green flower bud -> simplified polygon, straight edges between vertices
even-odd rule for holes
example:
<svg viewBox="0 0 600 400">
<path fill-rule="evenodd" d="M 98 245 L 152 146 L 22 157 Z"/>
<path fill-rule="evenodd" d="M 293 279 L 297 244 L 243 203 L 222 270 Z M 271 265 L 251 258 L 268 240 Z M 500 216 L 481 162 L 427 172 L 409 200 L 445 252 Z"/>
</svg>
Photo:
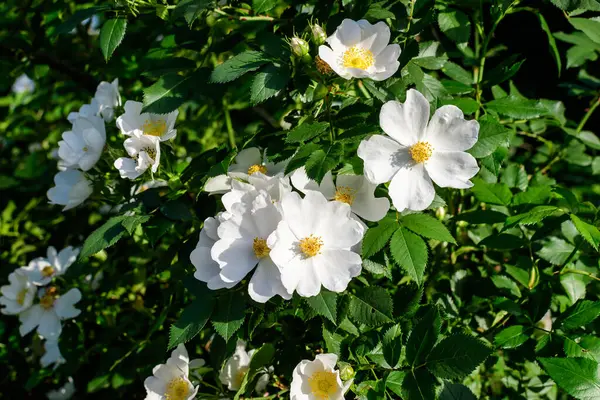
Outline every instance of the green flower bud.
<svg viewBox="0 0 600 400">
<path fill-rule="evenodd" d="M 440 221 L 443 220 L 446 214 L 446 211 L 444 207 L 440 207 L 436 209 L 435 214 L 436 216 Z"/>
<path fill-rule="evenodd" d="M 339 362 L 338 364 L 340 373 L 340 379 L 343 381 L 347 381 L 355 377 L 355 372 L 351 365 L 347 363 L 343 362 Z"/>
<path fill-rule="evenodd" d="M 327 38 L 327 36 L 324 30 L 321 26 L 317 24 L 313 24 L 312 26 L 311 24 L 312 39 L 314 43 L 318 46 L 324 44 Z"/>
<path fill-rule="evenodd" d="M 305 59 L 309 54 L 310 49 L 308 43 L 304 39 L 297 37 L 293 37 L 289 42 L 292 53 L 297 57 L 301 59 Z"/>
</svg>

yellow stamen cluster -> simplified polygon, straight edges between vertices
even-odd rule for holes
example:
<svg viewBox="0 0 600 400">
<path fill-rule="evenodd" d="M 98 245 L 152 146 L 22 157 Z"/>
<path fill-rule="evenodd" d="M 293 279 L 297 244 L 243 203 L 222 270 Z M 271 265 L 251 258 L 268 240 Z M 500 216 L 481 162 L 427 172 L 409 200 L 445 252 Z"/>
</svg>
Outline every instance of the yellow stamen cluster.
<svg viewBox="0 0 600 400">
<path fill-rule="evenodd" d="M 24 288 L 17 294 L 16 299 L 17 303 L 22 306 L 24 304 L 26 296 L 28 292 L 28 288 Z"/>
<path fill-rule="evenodd" d="M 263 165 L 258 164 L 254 164 L 248 168 L 248 175 L 251 175 L 259 172 L 265 174 L 267 173 L 267 168 Z"/>
<path fill-rule="evenodd" d="M 351 189 L 353 188 L 342 186 L 338 186 L 334 198 L 334 200 L 345 203 L 349 205 L 352 205 L 355 197 L 356 191 L 357 190 Z"/>
<path fill-rule="evenodd" d="M 49 309 L 53 307 L 55 301 L 58 296 L 58 289 L 55 287 L 49 287 L 46 291 L 44 295 L 40 298 L 40 305 L 45 309 Z"/>
<path fill-rule="evenodd" d="M 342 57 L 342 65 L 347 68 L 354 68 L 358 69 L 365 70 L 374 65 L 375 61 L 373 53 L 369 50 L 361 48 L 355 46 L 345 51 Z"/>
<path fill-rule="evenodd" d="M 51 266 L 46 266 L 42 269 L 41 273 L 43 277 L 51 277 L 54 273 L 55 271 L 53 267 Z"/>
<path fill-rule="evenodd" d="M 313 395 L 320 399 L 329 399 L 336 393 L 338 384 L 337 383 L 336 376 L 335 372 L 319 371 L 312 374 L 308 379 L 309 384 Z"/>
<path fill-rule="evenodd" d="M 145 151 L 152 160 L 156 160 L 157 151 L 153 148 L 147 147 L 149 148 L 144 148 L 143 151 Z"/>
<path fill-rule="evenodd" d="M 417 163 L 422 163 L 426 161 L 431 157 L 433 150 L 432 146 L 427 142 L 418 142 L 409 148 L 409 153 L 413 160 Z"/>
<path fill-rule="evenodd" d="M 311 235 L 300 240 L 299 247 L 302 253 L 307 257 L 312 257 L 320 253 L 321 248 L 323 244 L 321 237 L 316 237 L 311 234 Z"/>
<path fill-rule="evenodd" d="M 167 385 L 166 390 L 164 395 L 166 400 L 186 400 L 190 392 L 188 382 L 182 377 L 178 377 L 171 380 Z"/>
<path fill-rule="evenodd" d="M 260 259 L 269 255 L 270 251 L 269 247 L 267 245 L 266 240 L 262 238 L 256 237 L 253 241 L 253 250 L 256 257 Z"/>
<path fill-rule="evenodd" d="M 246 367 L 240 367 L 239 371 L 237 372 L 236 377 L 237 381 L 241 383 L 243 380 L 249 369 L 249 366 L 244 366 Z"/>
<path fill-rule="evenodd" d="M 147 119 L 142 127 L 143 132 L 147 135 L 161 137 L 165 132 L 167 127 L 166 125 L 166 121 L 162 119 L 156 120 L 151 120 Z"/>
</svg>

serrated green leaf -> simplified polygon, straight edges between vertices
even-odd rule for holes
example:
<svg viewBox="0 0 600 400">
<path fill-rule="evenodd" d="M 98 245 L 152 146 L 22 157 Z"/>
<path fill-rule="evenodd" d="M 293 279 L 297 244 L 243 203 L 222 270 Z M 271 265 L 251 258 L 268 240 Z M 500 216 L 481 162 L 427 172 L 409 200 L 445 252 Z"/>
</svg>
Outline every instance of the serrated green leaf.
<svg viewBox="0 0 600 400">
<path fill-rule="evenodd" d="M 426 370 L 421 368 L 422 369 L 416 369 L 408 372 L 404 378 L 402 385 L 403 393 L 407 393 L 402 397 L 411 400 L 436 400 L 436 386 L 438 385 L 438 381 Z"/>
<path fill-rule="evenodd" d="M 248 72 L 256 70 L 265 64 L 271 61 L 271 58 L 262 52 L 256 51 L 248 50 L 233 57 L 216 67 L 212 72 L 210 76 L 210 82 L 223 83 L 232 81 L 240 77 Z"/>
<path fill-rule="evenodd" d="M 575 28 L 584 32 L 590 39 L 596 43 L 600 44 L 600 21 L 592 19 L 580 18 L 569 18 L 568 20 Z"/>
<path fill-rule="evenodd" d="M 387 218 L 380 221 L 377 226 L 368 229 L 363 239 L 362 246 L 362 258 L 369 258 L 383 249 L 393 234 L 398 228 L 398 223 L 393 219 Z"/>
<path fill-rule="evenodd" d="M 445 381 L 443 389 L 440 395 L 439 400 L 476 400 L 476 398 L 473 394 L 469 388 L 461 384 Z"/>
<path fill-rule="evenodd" d="M 550 216 L 556 216 L 564 213 L 561 209 L 555 206 L 546 206 L 537 206 L 525 213 L 515 215 L 507 218 L 505 222 L 505 228 L 514 226 L 518 224 L 527 225 L 535 224 L 540 222 L 546 218 Z"/>
<path fill-rule="evenodd" d="M 509 96 L 504 98 L 493 100 L 487 103 L 486 104 L 486 109 L 511 118 L 520 119 L 533 119 L 550 114 L 547 109 L 539 100 L 531 100 L 522 98 L 514 95 Z"/>
<path fill-rule="evenodd" d="M 145 223 L 149 220 L 150 220 L 151 216 L 147 215 L 136 215 L 132 216 L 128 216 L 123 220 L 122 224 L 130 235 L 132 235 L 138 226 Z"/>
<path fill-rule="evenodd" d="M 491 349 L 483 342 L 472 336 L 461 334 L 456 334 L 445 338 L 438 343 L 432 350 L 427 359 L 427 367 L 436 377 L 446 379 L 461 379 L 465 377 L 475 370 L 491 353 Z"/>
<path fill-rule="evenodd" d="M 211 321 L 218 334 L 227 342 L 233 335 L 243 324 L 245 317 L 246 300 L 243 293 L 229 291 L 217 299 L 217 305 L 212 317 Z"/>
<path fill-rule="evenodd" d="M 557 66 L 558 76 L 560 76 L 562 67 L 561 57 L 557 47 L 556 42 L 548 24 L 543 16 L 541 12 L 535 12 L 536 16 L 537 16 L 540 23 L 541 28 L 546 34 L 548 42 L 550 52 Z"/>
<path fill-rule="evenodd" d="M 342 152 L 340 146 L 335 144 L 325 148 L 327 150 L 319 149 L 312 153 L 308 158 L 305 165 L 306 173 L 309 178 L 314 180 L 318 183 L 320 183 L 327 172 L 330 171 L 339 165 L 340 161 L 340 157 Z"/>
<path fill-rule="evenodd" d="M 515 194 L 512 199 L 511 204 L 515 206 L 528 204 L 533 205 L 540 204 L 544 204 L 550 198 L 552 191 L 551 186 L 533 186 L 535 187 L 530 187 L 524 192 Z"/>
<path fill-rule="evenodd" d="M 465 85 L 469 85 L 469 86 L 473 84 L 473 74 L 457 64 L 449 61 L 444 64 L 442 71 L 451 78 Z"/>
<path fill-rule="evenodd" d="M 462 213 L 456 216 L 454 220 L 461 221 L 465 221 L 471 224 L 492 224 L 506 221 L 507 216 L 501 212 L 490 210 L 476 210 L 470 212 Z"/>
<path fill-rule="evenodd" d="M 521 325 L 516 325 L 505 329 L 501 331 L 495 336 L 494 341 L 495 346 L 499 348 L 506 349 L 512 349 L 520 346 L 524 343 L 529 339 L 529 329 Z"/>
<path fill-rule="evenodd" d="M 116 216 L 111 218 L 89 235 L 85 241 L 79 255 L 79 259 L 83 259 L 97 253 L 98 252 L 115 244 L 123 235 L 126 231 L 125 227 L 122 224 L 126 217 L 124 216 Z"/>
<path fill-rule="evenodd" d="M 175 73 L 170 73 L 159 78 L 159 80 L 149 87 L 144 89 L 144 106 L 142 111 L 158 114 L 166 114 L 175 110 L 186 101 L 190 88 L 190 81 L 194 75 L 182 76 Z"/>
<path fill-rule="evenodd" d="M 503 233 L 499 234 L 494 234 L 487 237 L 479 242 L 478 245 L 501 250 L 509 250 L 521 248 L 525 245 L 524 241 L 518 236 L 510 234 Z"/>
<path fill-rule="evenodd" d="M 416 213 L 404 216 L 400 219 L 401 224 L 410 230 L 424 237 L 450 243 L 456 244 L 456 242 L 444 224 L 433 216 L 421 213 Z"/>
<path fill-rule="evenodd" d="M 388 291 L 383 288 L 374 286 L 376 287 L 369 287 L 364 289 L 355 296 L 351 296 L 349 312 L 356 322 L 365 324 L 369 326 L 377 326 L 385 323 L 392 322 L 392 315 L 393 307 L 392 300 Z"/>
<path fill-rule="evenodd" d="M 252 8 L 255 13 L 263 13 L 269 11 L 274 8 L 277 4 L 277 1 L 273 0 L 252 0 Z"/>
<path fill-rule="evenodd" d="M 571 214 L 570 217 L 574 224 L 576 228 L 583 238 L 596 250 L 598 250 L 600 245 L 600 232 L 597 227 L 586 222 L 582 220 L 574 214 Z"/>
<path fill-rule="evenodd" d="M 329 127 L 329 123 L 325 122 L 319 122 L 315 123 L 305 123 L 287 132 L 286 142 L 291 143 L 303 142 L 312 139 L 317 136 L 326 131 Z"/>
<path fill-rule="evenodd" d="M 478 200 L 485 203 L 501 205 L 509 205 L 512 198 L 512 194 L 509 188 L 506 184 L 501 183 L 489 184 L 478 178 L 476 178 L 471 181 L 473 181 L 474 185 L 471 189 Z"/>
<path fill-rule="evenodd" d="M 214 305 L 214 297 L 208 292 L 204 296 L 196 298 L 190 305 L 186 307 L 177 321 L 171 325 L 170 330 L 168 349 L 173 348 L 182 343 L 186 343 L 198 334 L 204 327 L 208 321 L 213 311 Z"/>
<path fill-rule="evenodd" d="M 289 70 L 285 67 L 277 67 L 271 64 L 262 69 L 255 75 L 251 89 L 251 102 L 255 105 L 263 102 L 272 97 L 277 95 L 279 92 L 285 88 L 289 80 Z"/>
<path fill-rule="evenodd" d="M 126 34 L 127 22 L 126 18 L 115 18 L 105 22 L 100 32 L 100 46 L 106 62 L 110 59 L 115 50 L 119 46 Z"/>
<path fill-rule="evenodd" d="M 400 227 L 393 235 L 390 242 L 390 251 L 396 263 L 405 270 L 410 277 L 420 286 L 423 284 L 423 279 L 428 257 L 428 252 L 426 243 L 420 237 L 403 227 Z"/>
<path fill-rule="evenodd" d="M 438 14 L 438 24 L 441 31 L 453 41 L 457 43 L 466 43 L 469 41 L 471 30 L 471 22 L 468 16 L 464 12 L 453 9 L 447 9 L 446 11 Z"/>
<path fill-rule="evenodd" d="M 213 0 L 181 0 L 177 5 L 175 11 L 176 15 L 183 15 L 187 23 L 191 27 L 194 21 L 206 10 L 213 5 Z"/>
<path fill-rule="evenodd" d="M 541 258 L 545 260 L 554 265 L 560 265 L 564 263 L 568 258 L 571 252 L 576 248 L 569 243 L 561 239 L 554 237 L 550 237 L 544 241 L 543 246 L 537 253 Z"/>
<path fill-rule="evenodd" d="M 441 324 L 441 320 L 438 308 L 435 306 L 431 306 L 427 312 L 415 326 L 411 332 L 406 345 L 406 355 L 408 363 L 414 367 L 424 363 L 438 339 L 440 332 Z"/>
<path fill-rule="evenodd" d="M 568 309 L 557 318 L 556 325 L 557 327 L 561 327 L 565 330 L 577 329 L 586 325 L 594 321 L 600 314 L 600 301 L 580 300 Z"/>
<path fill-rule="evenodd" d="M 544 369 L 556 384 L 578 400 L 595 400 L 600 398 L 600 372 L 597 362 L 583 358 L 537 358 Z"/>
<path fill-rule="evenodd" d="M 569 273 L 560 276 L 560 280 L 561 284 L 570 300 L 572 304 L 576 303 L 579 299 L 585 298 L 586 292 L 586 285 L 587 287 L 586 277 L 573 273 Z"/>
<path fill-rule="evenodd" d="M 517 188 L 522 191 L 526 190 L 529 182 L 527 174 L 523 165 L 521 165 L 514 163 L 510 163 L 502 172 L 500 182 L 504 183 L 510 188 Z"/>
<path fill-rule="evenodd" d="M 496 287 L 500 289 L 504 289 L 511 293 L 514 297 L 521 297 L 521 292 L 517 285 L 514 281 L 507 277 L 503 275 L 495 275 L 490 278 Z"/>
<path fill-rule="evenodd" d="M 311 297 L 305 299 L 307 303 L 317 314 L 325 317 L 335 324 L 337 320 L 337 294 L 335 293 L 324 290 L 322 290 L 317 296 Z"/>
<path fill-rule="evenodd" d="M 310 156 L 310 155 L 321 147 L 317 144 L 313 143 L 307 143 L 309 144 L 302 145 L 290 160 L 287 164 L 285 171 L 286 175 L 305 165 L 306 161 Z"/>
<path fill-rule="evenodd" d="M 385 360 L 391 368 L 395 368 L 397 365 L 400 359 L 402 347 L 401 334 L 401 328 L 399 324 L 396 324 L 389 328 L 385 333 L 382 341 L 383 353 Z"/>
</svg>

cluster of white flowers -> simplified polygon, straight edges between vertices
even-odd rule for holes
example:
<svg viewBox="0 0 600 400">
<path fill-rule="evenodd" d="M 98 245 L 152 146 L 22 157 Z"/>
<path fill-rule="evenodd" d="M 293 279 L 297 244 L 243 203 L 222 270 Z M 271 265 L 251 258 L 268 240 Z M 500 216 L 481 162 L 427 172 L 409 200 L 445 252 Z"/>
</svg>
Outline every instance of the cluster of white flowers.
<svg viewBox="0 0 600 400">
<path fill-rule="evenodd" d="M 20 333 L 22 337 L 37 328 L 37 335 L 46 340 L 44 344 L 45 352 L 40 361 L 43 368 L 55 363 L 55 367 L 64 362 L 58 344 L 58 340 L 62 330 L 62 320 L 76 318 L 81 312 L 73 306 L 81 300 L 81 293 L 78 288 L 73 288 L 62 294 L 53 282 L 56 277 L 63 275 L 76 259 L 80 251 L 69 246 L 58 253 L 54 247 L 48 247 L 46 258 L 35 258 L 26 266 L 18 268 L 9 275 L 8 279 L 10 284 L 0 287 L 0 303 L 3 307 L 0 312 L 7 315 L 18 315 L 20 322 Z"/>
<path fill-rule="evenodd" d="M 58 150 L 59 161 L 58 165 L 60 171 L 54 177 L 55 186 L 48 191 L 47 195 L 51 203 L 55 204 L 64 205 L 63 211 L 73 208 L 84 202 L 93 192 L 93 186 L 84 173 L 92 168 L 98 161 L 103 153 L 106 142 L 106 134 L 105 123 L 114 120 L 114 109 L 122 104 L 118 88 L 118 78 L 111 83 L 107 82 L 100 83 L 91 102 L 82 106 L 79 111 L 70 113 L 68 119 L 72 125 L 72 129 L 63 133 Z"/>
</svg>

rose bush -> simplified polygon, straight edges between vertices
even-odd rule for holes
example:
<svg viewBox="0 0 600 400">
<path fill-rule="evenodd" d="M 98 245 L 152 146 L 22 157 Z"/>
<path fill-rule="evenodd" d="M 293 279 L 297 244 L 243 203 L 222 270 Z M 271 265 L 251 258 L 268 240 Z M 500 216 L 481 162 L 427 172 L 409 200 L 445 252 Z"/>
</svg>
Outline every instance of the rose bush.
<svg viewBox="0 0 600 400">
<path fill-rule="evenodd" d="M 285 398 L 296 399 L 600 399 L 599 272 L 600 141 L 598 137 L 600 94 L 600 3 L 595 0 L 554 0 L 532 3 L 515 0 L 467 1 L 127 0 L 101 1 L 7 0 L 1 4 L 0 109 L 2 132 L 0 139 L 0 350 L 2 399 L 134 398 L 156 400 Z"/>
</svg>

